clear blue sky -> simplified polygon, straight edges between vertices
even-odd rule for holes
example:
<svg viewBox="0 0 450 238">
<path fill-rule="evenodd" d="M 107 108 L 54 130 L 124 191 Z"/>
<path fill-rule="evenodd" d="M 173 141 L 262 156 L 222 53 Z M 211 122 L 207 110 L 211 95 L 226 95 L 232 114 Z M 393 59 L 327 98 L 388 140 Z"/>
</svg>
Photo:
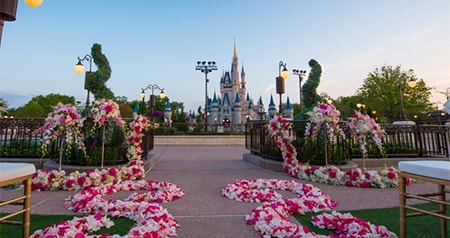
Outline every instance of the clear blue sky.
<svg viewBox="0 0 450 238">
<path fill-rule="evenodd" d="M 0 96 L 10 104 L 9 108 L 22 106 L 34 96 L 56 93 L 72 96 L 83 103 L 86 99 L 86 92 L 83 88 L 84 75 L 76 75 L 72 69 L 78 58 L 89 53 L 94 42 L 100 44 L 112 67 L 112 75 L 106 85 L 118 96 L 125 96 L 130 100 L 140 99 L 140 89 L 150 84 L 157 84 L 165 89 L 166 95 L 173 101 L 184 102 L 186 112 L 204 105 L 204 74 L 194 69 L 198 60 L 216 60 L 219 70 L 209 73 L 208 93 L 219 92 L 219 81 L 223 69 L 230 70 L 235 40 L 240 64 L 244 64 L 248 91 L 255 102 L 261 95 L 267 107 L 271 93 L 278 105 L 278 97 L 275 91 L 275 78 L 278 74 L 278 64 L 280 60 L 286 62 L 289 70 L 294 68 L 309 70 L 307 62 L 315 58 L 324 68 L 318 92 L 326 92 L 333 98 L 353 95 L 362 84 L 367 74 L 384 65 L 401 66 L 403 70 L 414 69 L 417 76 L 438 91 L 445 91 L 450 85 L 450 0 L 390 0 L 370 1 L 354 0 L 328 1 L 322 0 L 310 1 L 292 0 L 282 1 L 262 0 L 232 1 L 191 0 L 187 1 L 139 0 L 130 1 L 90 0 L 67 1 L 47 0 L 38 8 L 29 8 L 23 1 L 19 0 L 16 22 L 5 22 L 0 53 Z M 293 103 L 299 102 L 298 76 L 292 75 L 286 80 L 287 94 Z M 432 102 L 438 102 L 440 109 L 445 101 L 445 95 L 433 91 Z"/>
</svg>

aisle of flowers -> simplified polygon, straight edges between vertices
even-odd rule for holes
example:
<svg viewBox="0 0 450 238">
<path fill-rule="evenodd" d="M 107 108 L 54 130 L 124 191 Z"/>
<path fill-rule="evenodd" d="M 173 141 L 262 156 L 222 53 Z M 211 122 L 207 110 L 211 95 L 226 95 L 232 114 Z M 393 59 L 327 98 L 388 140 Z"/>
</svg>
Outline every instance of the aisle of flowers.
<svg viewBox="0 0 450 238">
<path fill-rule="evenodd" d="M 127 132 L 127 157 L 129 161 L 127 165 L 105 169 L 97 169 L 84 172 L 77 171 L 66 175 L 65 170 L 39 170 L 33 175 L 32 184 L 32 190 L 64 190 L 81 191 L 71 198 L 68 198 L 64 205 L 68 209 L 87 216 L 79 217 L 35 231 L 30 237 L 34 238 L 63 237 L 73 237 L 77 238 L 92 237 L 100 238 L 111 237 L 117 238 L 122 236 L 115 234 L 92 235 L 90 234 L 104 227 L 108 228 L 114 225 L 110 218 L 124 217 L 136 221 L 135 226 L 123 237 L 171 237 L 176 236 L 176 229 L 178 225 L 174 218 L 160 203 L 173 201 L 180 198 L 184 195 L 184 191 L 173 183 L 145 180 L 144 163 L 141 159 L 142 154 L 141 145 L 143 136 L 142 132 L 152 126 L 144 116 L 138 115 L 129 126 L 131 130 Z M 44 125 L 37 130 L 44 133 L 44 143 L 42 148 L 45 153 L 48 145 L 60 136 L 64 135 L 66 145 L 70 146 L 74 144 L 80 149 L 84 149 L 83 138 L 80 128 L 84 119 L 77 112 L 74 106 L 62 104 L 58 104 L 48 116 Z M 102 127 L 109 119 L 121 127 L 125 124 L 120 117 L 119 106 L 111 100 L 104 99 L 95 102 L 90 114 L 96 126 Z M 136 191 L 123 200 L 106 200 L 104 196 L 123 191 Z"/>
<path fill-rule="evenodd" d="M 104 169 L 97 169 L 81 173 L 77 171 L 67 175 L 63 170 L 56 171 L 39 170 L 33 175 L 32 190 L 71 190 L 80 192 L 65 202 L 65 207 L 86 216 L 59 223 L 35 232 L 30 236 L 34 238 L 41 237 L 122 237 L 116 234 L 90 235 L 93 231 L 114 226 L 110 218 L 126 217 L 135 221 L 135 226 L 123 237 L 169 237 L 176 236 L 177 222 L 160 204 L 181 198 L 185 194 L 182 189 L 171 183 L 145 180 L 144 164 L 141 158 L 142 131 L 151 126 L 146 117 L 138 115 L 130 125 L 131 130 L 126 134 L 129 164 L 120 167 Z M 336 206 L 328 194 L 313 186 L 292 181 L 268 179 L 259 179 L 255 180 L 237 180 L 223 189 L 222 196 L 239 201 L 264 203 L 252 211 L 246 218 L 247 224 L 254 225 L 263 237 L 325 237 L 309 232 L 306 226 L 299 226 L 289 221 L 288 217 L 294 214 L 301 215 L 310 212 L 332 211 Z M 283 117 L 277 117 L 270 121 L 269 129 L 282 153 L 284 169 L 295 178 L 336 185 L 385 188 L 398 186 L 398 176 L 395 168 L 389 168 L 379 171 L 366 171 L 358 168 L 343 172 L 336 166 L 321 167 L 300 163 L 296 158 L 296 151 L 288 134 L 289 124 Z M 313 217 L 312 222 L 315 227 L 335 229 L 339 237 L 396 237 L 383 226 L 377 226 L 347 214 L 342 214 L 334 211 L 330 213 L 323 213 Z M 43 149 L 63 133 L 67 144 L 75 144 L 80 148 L 84 148 L 79 128 L 82 123 L 81 116 L 69 105 L 58 104 L 49 115 L 44 126 L 38 129 L 46 135 Z M 92 110 L 93 118 L 98 127 L 113 119 L 117 125 L 122 126 L 117 104 L 110 100 L 100 100 Z M 123 200 L 106 200 L 104 196 L 123 191 L 136 191 Z M 286 190 L 295 193 L 299 197 L 292 199 L 284 199 L 274 190 Z"/>
</svg>

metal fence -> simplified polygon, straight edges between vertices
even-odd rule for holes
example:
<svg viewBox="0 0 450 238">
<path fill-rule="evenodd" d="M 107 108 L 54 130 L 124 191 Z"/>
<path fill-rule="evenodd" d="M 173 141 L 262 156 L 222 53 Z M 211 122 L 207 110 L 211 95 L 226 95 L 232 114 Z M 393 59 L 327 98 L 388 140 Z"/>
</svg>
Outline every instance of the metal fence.
<svg viewBox="0 0 450 238">
<path fill-rule="evenodd" d="M 36 130 L 44 124 L 45 119 L 41 118 L 24 119 L 8 118 L 0 118 L 0 158 L 40 158 L 42 155 L 40 148 L 42 144 L 41 140 L 43 137 L 42 133 L 36 133 Z M 154 134 L 153 130 L 149 130 L 144 135 L 142 144 L 143 156 L 146 156 L 148 152 L 154 148 Z M 58 141 L 50 149 L 48 154 L 46 157 L 55 159 L 58 158 Z M 125 121 L 131 121 L 131 119 L 125 119 Z"/>
<path fill-rule="evenodd" d="M 449 151 L 450 135 L 450 127 L 443 125 L 402 125 L 382 124 L 381 127 L 385 130 L 386 135 L 383 141 L 387 157 L 423 157 L 432 156 L 445 157 L 449 158 L 450 150 Z M 268 121 L 250 121 L 246 126 L 246 130 L 245 145 L 248 150 L 263 157 L 278 160 L 282 159 L 280 153 L 274 141 L 270 136 L 267 129 Z M 291 126 L 289 132 L 295 140 L 302 137 L 297 135 L 294 129 L 295 126 Z M 349 149 L 348 158 L 361 157 L 360 153 L 352 153 L 352 149 Z M 339 145 L 345 147 L 349 146 L 351 148 L 355 145 L 354 141 L 349 140 L 348 143 L 344 143 Z M 291 124 L 301 125 L 306 123 L 303 121 L 292 121 Z M 373 153 L 368 156 L 375 157 L 379 157 L 382 155 Z M 344 148 L 339 148 L 344 151 L 348 151 Z"/>
</svg>

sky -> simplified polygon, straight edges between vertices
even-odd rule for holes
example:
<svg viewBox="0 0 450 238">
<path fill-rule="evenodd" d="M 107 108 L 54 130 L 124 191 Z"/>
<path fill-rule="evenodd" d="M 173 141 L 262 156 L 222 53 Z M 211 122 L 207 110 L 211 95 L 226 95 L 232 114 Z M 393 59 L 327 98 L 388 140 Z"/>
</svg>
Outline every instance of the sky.
<svg viewBox="0 0 450 238">
<path fill-rule="evenodd" d="M 34 96 L 56 93 L 75 97 L 77 101 L 85 102 L 84 75 L 75 74 L 73 67 L 77 62 L 77 58 L 89 54 L 94 43 L 100 44 L 112 68 L 112 76 L 106 83 L 116 96 L 126 96 L 129 101 L 140 100 L 140 90 L 150 84 L 155 84 L 162 88 L 170 100 L 184 103 L 185 111 L 196 110 L 205 103 L 205 74 L 195 70 L 196 61 L 215 61 L 219 69 L 209 74 L 208 93 L 211 98 L 214 92 L 219 93 L 221 72 L 230 70 L 235 45 L 240 65 L 244 66 L 248 93 L 255 103 L 261 96 L 267 108 L 271 94 L 278 106 L 278 98 L 275 87 L 275 78 L 278 74 L 280 61 L 285 62 L 289 70 L 298 69 L 309 71 L 308 61 L 315 58 L 322 67 L 322 75 L 318 93 L 325 92 L 332 98 L 354 95 L 369 73 L 385 65 L 400 66 L 404 70 L 413 69 L 417 77 L 424 80 L 427 86 L 433 87 L 431 101 L 441 109 L 446 100 L 444 93 L 450 86 L 450 0 L 380 0 L 376 1 L 354 0 L 287 0 L 283 1 L 261 0 L 213 0 L 170 1 L 156 0 L 111 1 L 107 0 L 80 0 L 74 1 L 46 0 L 37 8 L 29 8 L 23 0 L 19 0 L 16 21 L 5 22 L 1 41 L 0 56 L 0 96 L 13 108 L 22 106 Z M 283 97 L 289 96 L 291 103 L 299 103 L 299 77 L 292 74 L 286 81 L 286 93 Z M 89 62 L 84 62 L 86 70 Z"/>
</svg>

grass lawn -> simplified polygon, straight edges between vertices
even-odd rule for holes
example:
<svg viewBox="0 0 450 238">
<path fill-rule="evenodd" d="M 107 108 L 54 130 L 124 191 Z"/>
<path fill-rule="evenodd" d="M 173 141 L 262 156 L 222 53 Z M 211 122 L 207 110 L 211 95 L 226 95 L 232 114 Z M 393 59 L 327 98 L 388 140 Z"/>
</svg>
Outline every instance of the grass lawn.
<svg viewBox="0 0 450 238">
<path fill-rule="evenodd" d="M 395 233 L 398 237 L 400 235 L 399 212 L 399 207 L 394 207 L 391 208 L 359 210 L 349 211 L 354 217 L 359 217 L 373 224 L 387 227 L 390 231 Z M 421 238 L 426 237 L 430 238 L 437 237 L 441 237 L 440 228 L 440 218 L 427 215 L 425 216 L 411 217 L 407 219 L 407 238 Z M 311 224 L 311 219 L 315 214 L 310 213 L 304 216 L 296 216 L 296 219 L 300 221 L 302 225 L 307 225 L 310 230 L 318 234 L 327 235 L 334 231 L 330 230 L 322 230 L 314 228 Z M 414 205 L 414 206 L 423 208 L 427 210 L 437 210 L 439 205 L 427 203 L 427 204 Z M 447 222 L 447 230 L 450 231 L 450 222 Z M 450 208 L 447 209 L 447 214 L 450 214 Z M 344 211 L 339 211 L 342 213 L 347 213 Z M 407 210 L 408 213 L 412 211 Z"/>
<path fill-rule="evenodd" d="M 392 207 L 394 208 L 372 209 L 350 211 L 351 214 L 356 217 L 360 217 L 373 224 L 386 226 L 391 231 L 398 235 L 400 231 L 399 224 L 399 207 Z M 440 237 L 440 222 L 439 218 L 428 216 L 411 217 L 407 219 L 407 238 Z M 30 233 L 32 233 L 36 230 L 67 220 L 71 220 L 75 216 L 69 215 L 31 215 L 31 224 Z M 124 218 L 112 219 L 114 221 L 115 225 L 109 229 L 103 229 L 93 234 L 101 234 L 108 233 L 111 235 L 115 234 L 124 235 L 129 231 L 134 224 L 134 221 Z M 0 238 L 13 238 L 21 236 L 21 227 L 9 225 L 0 224 Z M 306 226 L 312 231 L 318 234 L 327 235 L 334 231 L 328 230 L 322 230 L 314 228 L 311 223 L 311 217 L 315 215 L 311 213 L 304 216 L 296 216 L 296 219 Z M 437 209 L 437 205 L 433 204 L 423 204 L 415 206 L 424 208 L 428 210 Z M 20 216 L 14 218 L 14 220 L 21 220 Z M 450 230 L 450 222 L 448 222 L 447 229 Z M 447 213 L 450 214 L 450 209 L 447 209 Z M 82 217 L 82 214 L 77 214 L 78 217 Z M 345 211 L 340 211 L 341 213 L 345 213 Z"/>
</svg>

